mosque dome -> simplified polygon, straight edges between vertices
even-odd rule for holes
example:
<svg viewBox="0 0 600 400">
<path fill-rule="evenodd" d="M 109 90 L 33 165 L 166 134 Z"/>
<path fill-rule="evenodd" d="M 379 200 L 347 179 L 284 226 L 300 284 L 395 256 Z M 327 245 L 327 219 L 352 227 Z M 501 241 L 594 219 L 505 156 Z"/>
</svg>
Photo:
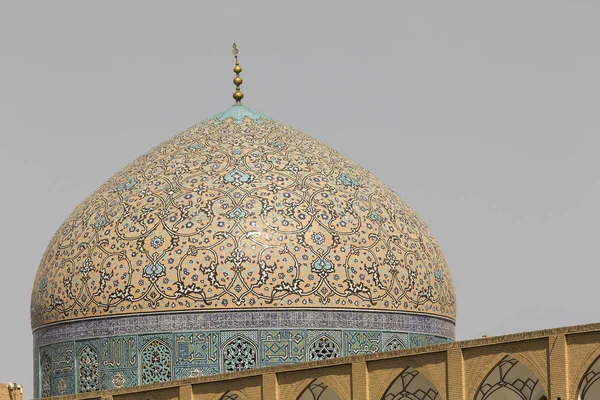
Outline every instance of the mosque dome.
<svg viewBox="0 0 600 400">
<path fill-rule="evenodd" d="M 450 273 L 440 249 L 427 226 L 401 198 L 365 169 L 309 136 L 243 105 L 239 103 L 190 128 L 149 151 L 118 172 L 76 208 L 55 234 L 42 258 L 32 291 L 31 313 L 36 361 L 36 396 L 42 397 L 158 382 L 192 376 L 444 342 L 454 338 L 455 296 Z M 53 367 L 60 358 L 61 368 Z"/>
</svg>

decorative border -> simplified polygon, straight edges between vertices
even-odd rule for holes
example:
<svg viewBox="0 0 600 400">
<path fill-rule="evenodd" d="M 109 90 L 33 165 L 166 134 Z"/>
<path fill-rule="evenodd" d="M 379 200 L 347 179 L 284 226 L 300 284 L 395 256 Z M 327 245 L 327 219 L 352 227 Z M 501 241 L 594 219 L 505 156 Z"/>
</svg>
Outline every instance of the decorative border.
<svg viewBox="0 0 600 400">
<path fill-rule="evenodd" d="M 87 338 L 160 332 L 188 331 L 201 329 L 206 330 L 255 329 L 282 328 L 319 329 L 323 328 L 334 329 L 350 329 L 413 332 L 426 333 L 455 340 L 455 323 L 449 320 L 428 315 L 394 312 L 376 312 L 329 310 L 283 310 L 248 310 L 209 312 L 211 311 L 126 316 L 74 321 L 39 328 L 33 332 L 35 348 L 68 340 L 78 340 Z"/>
<path fill-rule="evenodd" d="M 36 347 L 34 358 L 38 363 L 35 385 L 35 398 L 63 395 L 156 383 L 239 370 L 379 352 L 389 348 L 386 338 L 403 337 L 402 345 L 394 349 L 446 343 L 452 339 L 429 334 L 372 330 L 338 329 L 258 329 L 206 330 L 198 328 L 191 331 L 171 331 L 139 334 L 115 335 L 67 341 Z"/>
</svg>

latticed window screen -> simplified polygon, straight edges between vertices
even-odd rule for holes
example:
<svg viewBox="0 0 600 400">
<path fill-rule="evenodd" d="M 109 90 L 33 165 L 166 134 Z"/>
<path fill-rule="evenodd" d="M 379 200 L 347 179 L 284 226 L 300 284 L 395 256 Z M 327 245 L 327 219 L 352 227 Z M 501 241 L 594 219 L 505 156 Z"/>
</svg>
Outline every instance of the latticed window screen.
<svg viewBox="0 0 600 400">
<path fill-rule="evenodd" d="M 171 366 L 171 352 L 168 346 L 156 339 L 150 342 L 142 349 L 141 354 L 142 363 L 141 370 L 141 380 L 142 384 L 154 383 L 168 381 L 172 379 Z"/>
<path fill-rule="evenodd" d="M 257 355 L 256 348 L 247 340 L 241 337 L 237 337 L 224 347 L 223 352 L 224 361 L 223 366 L 225 372 L 229 372 L 238 371 L 255 368 L 257 361 Z"/>
<path fill-rule="evenodd" d="M 42 397 L 47 397 L 51 396 L 51 377 L 50 379 L 51 371 L 51 359 L 48 353 L 46 352 L 42 355 L 41 370 L 41 389 Z"/>
<path fill-rule="evenodd" d="M 97 352 L 91 346 L 86 346 L 81 351 L 79 355 L 78 364 L 79 373 L 78 374 L 78 388 L 79 392 L 86 392 L 95 391 L 100 389 L 99 378 L 99 358 Z"/>
<path fill-rule="evenodd" d="M 340 353 L 339 349 L 336 343 L 326 336 L 322 336 L 313 343 L 310 348 L 309 355 L 310 360 L 320 360 L 334 358 L 338 358 Z"/>
</svg>

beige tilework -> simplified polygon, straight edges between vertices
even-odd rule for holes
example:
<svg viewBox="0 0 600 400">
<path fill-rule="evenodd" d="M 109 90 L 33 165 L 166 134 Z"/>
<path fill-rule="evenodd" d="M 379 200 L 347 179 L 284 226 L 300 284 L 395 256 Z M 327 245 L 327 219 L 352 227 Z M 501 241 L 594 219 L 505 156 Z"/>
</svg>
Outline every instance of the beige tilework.
<svg viewBox="0 0 600 400">
<path fill-rule="evenodd" d="M 195 310 L 335 308 L 345 310 L 380 310 L 430 314 L 455 319 L 455 296 L 450 273 L 440 249 L 425 223 L 387 186 L 359 165 L 305 134 L 276 121 L 255 117 L 226 118 L 207 120 L 162 143 L 118 172 L 74 210 L 52 239 L 42 259 L 32 293 L 32 324 L 34 328 L 54 323 L 96 317 Z M 246 108 L 233 108 L 237 115 L 254 115 Z"/>
</svg>

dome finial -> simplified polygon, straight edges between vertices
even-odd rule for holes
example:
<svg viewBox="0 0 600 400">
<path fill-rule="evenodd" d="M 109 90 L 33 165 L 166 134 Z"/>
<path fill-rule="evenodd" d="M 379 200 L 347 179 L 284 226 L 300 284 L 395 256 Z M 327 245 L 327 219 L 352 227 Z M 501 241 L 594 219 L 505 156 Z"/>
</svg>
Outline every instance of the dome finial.
<svg viewBox="0 0 600 400">
<path fill-rule="evenodd" d="M 237 45 L 233 42 L 233 47 L 232 54 L 234 55 L 236 64 L 233 70 L 236 74 L 236 76 L 233 80 L 233 82 L 236 86 L 236 90 L 234 94 L 233 93 L 233 97 L 236 101 L 236 104 L 241 104 L 241 100 L 243 99 L 244 95 L 240 90 L 240 86 L 243 82 L 242 78 L 239 75 L 242 69 L 238 62 L 238 50 Z"/>
</svg>

